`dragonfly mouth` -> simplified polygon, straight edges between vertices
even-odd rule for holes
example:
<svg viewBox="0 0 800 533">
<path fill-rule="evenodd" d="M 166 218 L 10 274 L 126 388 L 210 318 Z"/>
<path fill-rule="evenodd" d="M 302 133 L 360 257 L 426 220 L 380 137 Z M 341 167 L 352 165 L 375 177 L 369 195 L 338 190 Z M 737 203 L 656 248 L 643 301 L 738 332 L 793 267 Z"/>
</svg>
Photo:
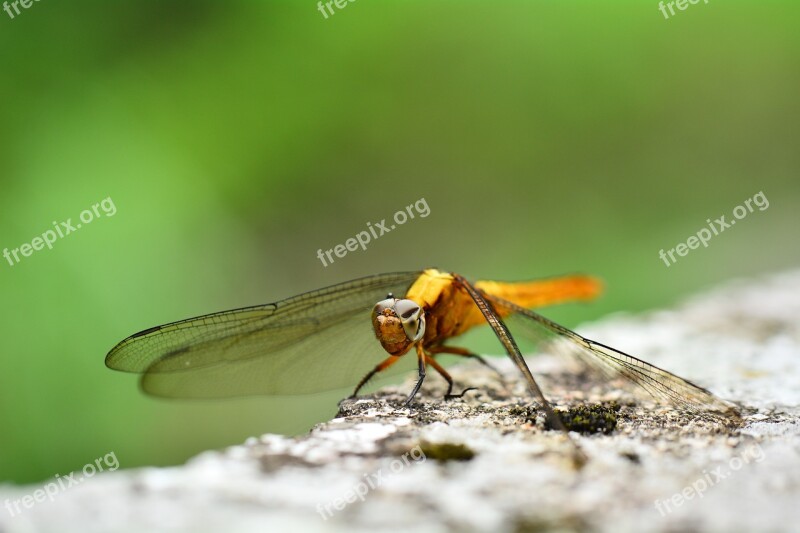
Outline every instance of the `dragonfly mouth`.
<svg viewBox="0 0 800 533">
<path fill-rule="evenodd" d="M 390 354 L 399 356 L 405 354 L 410 348 L 413 342 L 408 336 L 403 325 L 402 321 L 392 309 L 385 309 L 382 313 L 376 316 L 373 322 L 376 336 L 385 350 Z"/>
</svg>

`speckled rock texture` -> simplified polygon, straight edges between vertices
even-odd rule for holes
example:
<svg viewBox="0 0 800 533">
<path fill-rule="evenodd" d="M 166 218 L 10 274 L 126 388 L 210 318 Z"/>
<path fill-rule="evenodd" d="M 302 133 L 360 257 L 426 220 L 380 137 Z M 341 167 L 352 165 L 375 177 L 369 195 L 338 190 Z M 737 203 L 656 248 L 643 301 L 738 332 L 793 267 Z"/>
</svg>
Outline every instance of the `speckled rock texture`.
<svg viewBox="0 0 800 533">
<path fill-rule="evenodd" d="M 800 271 L 728 284 L 692 299 L 673 309 L 636 316 L 619 315 L 577 329 L 582 334 L 635 355 L 694 381 L 737 405 L 742 414 L 742 427 L 730 427 L 714 417 L 687 415 L 604 383 L 567 359 L 544 355 L 527 359 L 553 406 L 564 411 L 586 405 L 591 410 L 579 414 L 585 431 L 570 434 L 589 459 L 582 468 L 575 468 L 569 443 L 561 432 L 545 429 L 544 415 L 529 397 L 515 368 L 506 358 L 491 358 L 504 379 L 473 360 L 451 368 L 458 386 L 478 387 L 460 399 L 443 401 L 443 381 L 432 373 L 411 408 L 400 407 L 413 382 L 382 389 L 369 397 L 341 402 L 338 416 L 297 439 L 268 434 L 222 451 L 209 451 L 178 467 L 106 472 L 12 519 L 0 508 L 0 532 L 36 531 L 139 532 L 444 531 L 800 531 Z M 41 487 L 0 487 L 0 501 L 21 496 Z"/>
</svg>

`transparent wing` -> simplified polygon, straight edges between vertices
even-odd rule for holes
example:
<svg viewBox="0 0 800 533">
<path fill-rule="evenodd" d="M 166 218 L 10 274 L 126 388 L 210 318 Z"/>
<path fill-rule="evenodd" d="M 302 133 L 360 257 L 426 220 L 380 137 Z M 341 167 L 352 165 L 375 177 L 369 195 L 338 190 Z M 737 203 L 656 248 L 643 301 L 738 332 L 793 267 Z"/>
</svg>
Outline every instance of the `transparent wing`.
<svg viewBox="0 0 800 533">
<path fill-rule="evenodd" d="M 737 424 L 740 419 L 737 411 L 705 389 L 687 380 L 635 357 L 595 341 L 586 338 L 534 312 L 499 298 L 485 295 L 496 309 L 506 308 L 515 314 L 505 319 L 512 332 L 517 331 L 522 335 L 535 341 L 541 349 L 569 353 L 585 364 L 600 371 L 603 375 L 610 379 L 621 377 L 642 390 L 658 401 L 669 403 L 681 410 L 697 413 L 714 413 Z"/>
<path fill-rule="evenodd" d="M 141 384 L 146 393 L 163 397 L 209 398 L 272 394 L 296 394 L 318 392 L 354 385 L 385 356 L 373 332 L 369 313 L 373 306 L 390 292 L 401 298 L 421 272 L 401 272 L 366 277 L 307 293 L 275 303 L 216 313 L 159 326 L 135 334 L 117 344 L 106 357 L 106 366 L 118 370 L 143 373 Z"/>
</svg>

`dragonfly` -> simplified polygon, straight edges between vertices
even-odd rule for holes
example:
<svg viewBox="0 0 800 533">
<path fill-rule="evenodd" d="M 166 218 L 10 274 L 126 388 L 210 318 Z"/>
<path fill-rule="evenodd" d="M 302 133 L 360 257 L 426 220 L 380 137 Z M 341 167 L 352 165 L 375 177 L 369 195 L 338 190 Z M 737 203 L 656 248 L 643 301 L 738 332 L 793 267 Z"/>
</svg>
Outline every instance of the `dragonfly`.
<svg viewBox="0 0 800 533">
<path fill-rule="evenodd" d="M 375 376 L 388 371 L 404 356 L 413 352 L 417 359 L 417 381 L 403 404 L 409 407 L 422 385 L 430 366 L 449 384 L 444 398 L 461 397 L 468 389 L 453 395 L 454 380 L 436 357 L 443 354 L 475 359 L 490 366 L 481 356 L 451 342 L 478 325 L 488 324 L 523 377 L 530 392 L 556 427 L 564 429 L 525 361 L 511 330 L 536 340 L 539 346 L 570 353 L 608 378 L 621 378 L 660 402 L 691 413 L 711 413 L 731 421 L 739 419 L 737 409 L 696 384 L 638 358 L 584 337 L 530 309 L 549 305 L 594 299 L 601 291 L 601 282 L 590 276 L 574 275 L 520 282 L 469 281 L 459 274 L 432 269 L 372 275 L 317 290 L 273 303 L 220 312 L 156 326 L 134 334 L 115 345 L 104 361 L 110 369 L 141 374 L 140 387 L 150 395 L 175 398 L 217 398 L 258 395 L 290 395 L 321 392 L 355 385 L 354 396 Z M 369 363 L 381 346 L 385 353 L 381 361 Z"/>
</svg>

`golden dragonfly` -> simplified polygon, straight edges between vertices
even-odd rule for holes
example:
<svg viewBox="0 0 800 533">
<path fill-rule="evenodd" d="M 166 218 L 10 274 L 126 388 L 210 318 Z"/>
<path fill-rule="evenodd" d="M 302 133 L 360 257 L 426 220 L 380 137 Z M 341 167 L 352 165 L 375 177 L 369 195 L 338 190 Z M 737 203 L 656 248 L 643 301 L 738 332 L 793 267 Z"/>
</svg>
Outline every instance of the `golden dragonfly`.
<svg viewBox="0 0 800 533">
<path fill-rule="evenodd" d="M 602 285 L 593 277 L 577 275 L 522 282 L 468 281 L 460 275 L 431 268 L 421 271 L 388 273 L 365 277 L 292 297 L 278 302 L 220 312 L 153 327 L 134 334 L 117 344 L 106 357 L 106 365 L 114 370 L 142 373 L 141 388 L 148 394 L 165 397 L 200 398 L 313 393 L 356 385 L 353 397 L 374 376 L 393 366 L 402 356 L 413 350 L 417 355 L 418 380 L 404 403 L 408 406 L 419 391 L 429 365 L 448 382 L 447 399 L 464 394 L 452 395 L 453 379 L 435 357 L 441 353 L 477 359 L 489 366 L 483 358 L 464 348 L 452 345 L 448 342 L 476 326 L 488 323 L 550 419 L 563 428 L 529 369 L 507 324 L 537 338 L 542 346 L 554 344 L 603 371 L 608 378 L 621 377 L 650 394 L 654 398 L 686 411 L 715 413 L 730 420 L 739 418 L 736 409 L 696 384 L 635 357 L 582 336 L 529 309 L 597 297 Z M 388 355 L 369 371 L 369 358 L 380 344 Z"/>
</svg>

